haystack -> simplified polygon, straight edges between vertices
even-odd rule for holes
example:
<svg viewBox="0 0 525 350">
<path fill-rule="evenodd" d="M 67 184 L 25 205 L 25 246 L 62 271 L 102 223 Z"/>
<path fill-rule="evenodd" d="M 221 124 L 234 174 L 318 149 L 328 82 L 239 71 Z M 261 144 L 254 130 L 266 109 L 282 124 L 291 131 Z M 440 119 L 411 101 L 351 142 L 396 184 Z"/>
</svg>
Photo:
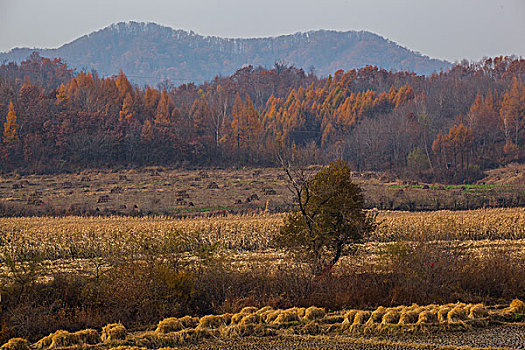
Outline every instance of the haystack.
<svg viewBox="0 0 525 350">
<path fill-rule="evenodd" d="M 163 333 L 168 333 L 181 331 L 184 327 L 182 323 L 179 319 L 174 317 L 170 317 L 160 321 L 156 329 L 156 332 Z"/>
<path fill-rule="evenodd" d="M 370 317 L 368 321 L 367 320 L 367 324 L 372 324 L 376 323 L 377 324 L 381 323 L 384 316 L 387 312 L 387 311 L 384 307 L 380 306 L 379 306 L 376 310 L 372 312 Z"/>
<path fill-rule="evenodd" d="M 440 323 L 444 323 L 448 321 L 448 313 L 454 308 L 448 305 L 442 305 L 438 310 L 438 320 Z"/>
<path fill-rule="evenodd" d="M 311 321 L 321 319 L 325 317 L 326 313 L 325 309 L 312 306 L 313 307 L 310 307 L 305 310 L 304 319 Z"/>
<path fill-rule="evenodd" d="M 371 316 L 371 312 L 369 311 L 358 311 L 355 315 L 353 323 L 353 325 L 359 325 L 364 324 L 369 320 Z"/>
<path fill-rule="evenodd" d="M 349 310 L 349 311 L 345 313 L 343 324 L 353 324 L 355 315 L 357 314 L 358 310 Z"/>
<path fill-rule="evenodd" d="M 402 325 L 411 324 L 415 324 L 418 320 L 419 316 L 419 312 L 420 313 L 418 308 L 414 309 L 410 307 L 406 307 L 400 314 L 400 318 L 398 324 Z"/>
<path fill-rule="evenodd" d="M 438 322 L 438 316 L 437 311 L 433 310 L 427 310 L 420 313 L 417 322 L 417 324 L 433 324 Z"/>
<path fill-rule="evenodd" d="M 101 342 L 101 338 L 97 330 L 93 329 L 87 329 L 72 333 L 77 336 L 80 343 L 82 344 L 86 344 L 90 345 L 97 344 Z"/>
<path fill-rule="evenodd" d="M 101 337 L 102 341 L 109 341 L 122 340 L 126 339 L 127 333 L 127 331 L 125 327 L 120 323 L 112 323 L 114 324 L 109 324 L 102 328 L 102 335 Z"/>
<path fill-rule="evenodd" d="M 464 305 L 458 304 L 458 305 L 448 312 L 447 319 L 448 323 L 457 323 L 466 320 L 468 316 L 468 309 Z"/>
<path fill-rule="evenodd" d="M 245 314 L 249 314 L 256 313 L 258 310 L 258 308 L 254 307 L 245 307 L 238 313 Z"/>
<path fill-rule="evenodd" d="M 183 317 L 178 319 L 182 324 L 184 328 L 196 328 L 199 323 L 199 317 L 185 316 Z"/>
<path fill-rule="evenodd" d="M 519 314 L 525 314 L 525 302 L 522 301 L 518 299 L 515 299 L 511 302 L 510 307 L 510 311 Z"/>
<path fill-rule="evenodd" d="M 399 311 L 398 310 L 390 309 L 392 310 L 388 310 L 384 315 L 382 319 L 382 324 L 398 324 L 401 316 Z"/>
<path fill-rule="evenodd" d="M 483 304 L 477 304 L 473 306 L 470 309 L 468 316 L 469 319 L 475 319 L 484 318 L 488 316 L 489 314 L 488 310 L 485 308 Z"/>
<path fill-rule="evenodd" d="M 299 322 L 300 318 L 295 308 L 291 308 L 293 309 L 280 310 L 277 315 L 277 316 L 273 321 L 272 323 L 279 324 L 283 324 L 293 322 Z"/>
<path fill-rule="evenodd" d="M 30 350 L 30 346 L 29 342 L 25 339 L 21 338 L 11 338 L 7 343 L 3 344 L 0 348 L 0 350 Z"/>
<path fill-rule="evenodd" d="M 57 330 L 53 335 L 51 339 L 51 343 L 49 347 L 51 349 L 62 347 L 68 347 L 76 345 L 82 345 L 81 340 L 79 336 L 77 334 L 68 332 L 69 331 L 61 330 Z"/>
<path fill-rule="evenodd" d="M 224 314 L 222 315 L 208 315 L 201 318 L 198 325 L 198 328 L 212 329 L 216 329 L 220 327 L 221 326 L 229 325 L 231 323 L 232 315 L 230 314 Z"/>
</svg>

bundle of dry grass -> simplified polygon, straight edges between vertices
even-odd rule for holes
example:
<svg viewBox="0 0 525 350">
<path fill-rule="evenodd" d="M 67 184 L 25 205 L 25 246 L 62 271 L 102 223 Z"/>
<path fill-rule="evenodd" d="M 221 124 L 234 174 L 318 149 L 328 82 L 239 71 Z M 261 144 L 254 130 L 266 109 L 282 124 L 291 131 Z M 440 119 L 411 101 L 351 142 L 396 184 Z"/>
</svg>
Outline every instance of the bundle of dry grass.
<svg viewBox="0 0 525 350">
<path fill-rule="evenodd" d="M 277 324 L 281 325 L 296 322 L 300 322 L 300 317 L 298 313 L 296 308 L 292 308 L 290 309 L 282 310 L 278 310 L 275 318 L 271 323 Z"/>
<path fill-rule="evenodd" d="M 358 310 L 348 310 L 344 315 L 344 319 L 342 323 L 345 324 L 349 325 L 353 324 L 355 315 L 357 314 Z"/>
<path fill-rule="evenodd" d="M 459 323 L 464 321 L 467 320 L 469 312 L 469 307 L 464 305 L 465 304 L 458 304 L 448 312 L 447 319 L 448 323 Z"/>
<path fill-rule="evenodd" d="M 34 345 L 34 347 L 38 350 L 44 349 L 49 347 L 50 346 L 52 341 L 52 337 L 54 333 L 52 333 L 45 337 L 44 337 L 36 342 Z"/>
<path fill-rule="evenodd" d="M 243 314 L 249 314 L 256 313 L 258 310 L 258 308 L 254 307 L 245 307 L 238 313 Z"/>
<path fill-rule="evenodd" d="M 21 338 L 11 338 L 7 343 L 3 344 L 0 348 L 0 350 L 30 350 L 30 346 L 29 342 L 25 339 Z"/>
<path fill-rule="evenodd" d="M 510 311 L 519 314 L 525 314 L 525 302 L 522 301 L 518 299 L 515 299 L 511 302 L 510 307 Z"/>
<path fill-rule="evenodd" d="M 475 319 L 484 318 L 490 315 L 488 311 L 483 304 L 477 304 L 473 306 L 470 309 L 468 316 L 469 319 Z"/>
<path fill-rule="evenodd" d="M 274 309 L 270 306 L 266 306 L 256 311 L 256 313 L 262 316 L 267 314 L 272 311 L 274 311 Z"/>
<path fill-rule="evenodd" d="M 185 316 L 178 319 L 182 324 L 184 328 L 195 328 L 198 326 L 199 322 L 199 317 Z"/>
<path fill-rule="evenodd" d="M 436 310 L 425 310 L 419 314 L 418 319 L 416 323 L 419 325 L 424 324 L 434 324 L 438 322 L 438 314 Z"/>
<path fill-rule="evenodd" d="M 111 341 L 122 340 L 126 339 L 127 333 L 127 331 L 125 327 L 120 323 L 112 323 L 114 324 L 109 324 L 102 328 L 102 333 L 101 337 L 102 341 Z"/>
<path fill-rule="evenodd" d="M 524 318 L 525 310 L 525 303 L 518 299 L 514 299 L 509 306 L 509 307 L 502 310 L 498 313 L 496 317 L 497 317 L 504 321 L 509 321 L 513 322 L 522 320 Z"/>
<path fill-rule="evenodd" d="M 325 309 L 312 306 L 305 310 L 304 316 L 303 318 L 309 321 L 317 320 L 322 318 L 325 317 L 326 313 Z"/>
<path fill-rule="evenodd" d="M 387 309 L 381 306 L 380 305 L 377 309 L 372 312 L 368 321 L 367 320 L 367 324 L 377 324 L 381 323 L 384 316 L 387 312 Z"/>
<path fill-rule="evenodd" d="M 369 311 L 358 311 L 355 315 L 353 323 L 353 325 L 361 325 L 367 323 L 371 316 L 371 312 Z"/>
<path fill-rule="evenodd" d="M 113 347 L 108 350 L 145 350 L 147 349 L 143 347 L 133 346 L 116 346 L 118 347 Z"/>
<path fill-rule="evenodd" d="M 420 311 L 419 308 L 414 308 L 416 309 L 409 307 L 406 308 L 400 312 L 400 316 L 398 324 L 403 325 L 413 324 L 417 323 L 419 316 Z"/>
<path fill-rule="evenodd" d="M 198 325 L 198 328 L 205 329 L 216 329 L 222 326 L 225 326 L 230 324 L 231 323 L 232 315 L 230 314 L 224 314 L 222 315 L 208 315 L 201 318 Z"/>
<path fill-rule="evenodd" d="M 384 315 L 382 319 L 382 324 L 398 324 L 400 319 L 401 314 L 400 313 L 398 310 L 394 309 L 389 309 Z"/>
<path fill-rule="evenodd" d="M 438 322 L 443 323 L 449 322 L 448 321 L 448 314 L 453 308 L 454 307 L 449 304 L 439 307 L 438 312 Z"/>
<path fill-rule="evenodd" d="M 239 323 L 240 325 L 257 324 L 261 323 L 263 320 L 261 316 L 257 314 L 248 314 L 243 317 Z"/>
<path fill-rule="evenodd" d="M 294 307 L 294 308 L 287 309 L 291 311 L 291 312 L 295 312 L 299 318 L 303 318 L 305 316 L 306 310 L 305 308 Z"/>
<path fill-rule="evenodd" d="M 97 330 L 93 329 L 86 329 L 74 333 L 78 338 L 79 342 L 90 345 L 97 344 L 101 342 L 101 337 Z"/>
<path fill-rule="evenodd" d="M 162 320 L 158 323 L 158 325 L 156 329 L 156 332 L 164 333 L 168 333 L 181 331 L 184 327 L 182 323 L 179 319 L 174 317 L 170 317 Z"/>
<path fill-rule="evenodd" d="M 61 347 L 65 347 L 77 345 L 82 345 L 82 341 L 79 335 L 75 333 L 71 333 L 67 331 L 63 330 L 57 330 L 53 335 L 51 339 L 52 340 L 49 348 L 52 349 Z"/>
</svg>

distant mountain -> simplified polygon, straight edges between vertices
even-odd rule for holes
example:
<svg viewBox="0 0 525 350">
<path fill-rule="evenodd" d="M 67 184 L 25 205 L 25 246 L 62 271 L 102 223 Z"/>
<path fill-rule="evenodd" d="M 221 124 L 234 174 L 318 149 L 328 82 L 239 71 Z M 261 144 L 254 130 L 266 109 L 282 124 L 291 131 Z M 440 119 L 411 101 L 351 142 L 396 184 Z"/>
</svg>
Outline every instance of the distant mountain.
<svg viewBox="0 0 525 350">
<path fill-rule="evenodd" d="M 320 30 L 276 37 L 245 39 L 231 39 L 216 37 L 208 37 L 151 23 L 121 22 L 81 37 L 56 49 L 40 49 L 16 48 L 7 53 L 0 53 L 0 62 L 20 61 L 28 57 L 34 51 L 38 51 L 42 57 L 60 57 L 71 67 L 81 70 L 95 70 L 103 76 L 118 74 L 121 69 L 137 84 L 155 84 L 167 78 L 175 84 L 192 81 L 201 82 L 213 79 L 216 75 L 228 76 L 244 65 L 271 67 L 278 61 L 301 68 L 308 72 L 313 67 L 318 75 L 326 76 L 340 69 L 348 70 L 368 65 L 376 65 L 381 68 L 398 71 L 403 70 L 411 71 L 421 74 L 429 74 L 447 69 L 451 66 L 448 62 L 427 57 L 403 47 L 378 35 L 364 31 L 352 31 L 344 32 Z"/>
</svg>

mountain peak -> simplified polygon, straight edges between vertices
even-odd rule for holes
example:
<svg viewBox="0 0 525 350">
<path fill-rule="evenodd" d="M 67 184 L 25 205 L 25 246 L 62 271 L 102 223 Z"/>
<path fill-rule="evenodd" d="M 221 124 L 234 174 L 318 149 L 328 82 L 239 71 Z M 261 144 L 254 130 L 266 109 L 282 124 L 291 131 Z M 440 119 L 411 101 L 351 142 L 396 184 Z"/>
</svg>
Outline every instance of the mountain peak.
<svg viewBox="0 0 525 350">
<path fill-rule="evenodd" d="M 122 70 L 138 84 L 155 84 L 166 79 L 176 82 L 201 82 L 212 79 L 218 75 L 229 75 L 246 65 L 270 67 L 278 60 L 307 70 L 314 66 L 319 75 L 326 76 L 340 69 L 348 70 L 368 65 L 374 65 L 384 69 L 397 71 L 406 70 L 422 74 L 428 74 L 449 68 L 450 63 L 421 55 L 376 34 L 365 31 L 353 31 L 315 30 L 274 37 L 258 38 L 224 38 L 212 36 L 203 36 L 196 33 L 152 23 L 130 21 L 114 23 L 104 28 L 79 38 L 57 49 L 15 49 L 7 53 L 0 54 L 0 61 L 19 61 L 26 58 L 32 51 L 37 51 L 44 57 L 60 57 L 72 67 L 79 69 L 96 70 L 102 75 L 113 75 Z"/>
</svg>

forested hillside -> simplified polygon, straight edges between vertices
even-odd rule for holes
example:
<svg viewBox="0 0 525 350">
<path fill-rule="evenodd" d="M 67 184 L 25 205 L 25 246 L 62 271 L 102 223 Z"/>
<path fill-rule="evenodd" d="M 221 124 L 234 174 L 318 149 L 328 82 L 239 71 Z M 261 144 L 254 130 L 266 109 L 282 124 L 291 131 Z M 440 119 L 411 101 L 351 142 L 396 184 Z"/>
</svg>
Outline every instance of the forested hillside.
<svg viewBox="0 0 525 350">
<path fill-rule="evenodd" d="M 231 39 L 216 37 L 205 37 L 194 33 L 162 26 L 152 23 L 141 23 L 130 22 L 114 24 L 108 27 L 80 38 L 57 49 L 15 49 L 7 53 L 0 53 L 0 62 L 20 62 L 29 56 L 33 51 L 38 51 L 42 57 L 52 58 L 61 57 L 70 67 L 80 70 L 95 70 L 102 76 L 116 75 L 122 68 L 130 80 L 141 85 L 147 84 L 155 85 L 159 82 L 167 79 L 178 84 L 191 82 L 200 83 L 213 79 L 217 75 L 228 76 L 244 65 L 272 67 L 275 61 L 285 62 L 308 71 L 314 68 L 319 76 L 325 77 L 339 69 L 347 70 L 372 65 L 389 70 L 401 71 L 406 70 L 422 74 L 429 74 L 449 68 L 449 63 L 418 54 L 370 32 L 360 32 L 314 31 L 276 37 L 245 39 Z"/>
<path fill-rule="evenodd" d="M 89 167 L 139 166 L 152 164 L 176 166 L 192 165 L 223 166 L 276 165 L 276 153 L 293 151 L 305 162 L 317 163 L 343 157 L 357 170 L 380 170 L 429 181 L 466 182 L 480 178 L 481 171 L 510 162 L 525 160 L 525 60 L 506 57 L 498 57 L 473 64 L 463 63 L 446 72 L 426 77 L 406 72 L 391 72 L 370 66 L 358 70 L 336 71 L 334 75 L 323 79 L 293 67 L 278 64 L 272 69 L 245 67 L 227 77 L 218 77 L 201 85 L 187 84 L 176 86 L 165 84 L 159 88 L 133 86 L 123 72 L 114 77 L 101 78 L 95 73 L 75 73 L 59 60 L 50 60 L 34 54 L 19 65 L 12 63 L 0 66 L 0 125 L 2 129 L 0 170 L 4 171 L 43 172 L 67 171 Z"/>
</svg>

